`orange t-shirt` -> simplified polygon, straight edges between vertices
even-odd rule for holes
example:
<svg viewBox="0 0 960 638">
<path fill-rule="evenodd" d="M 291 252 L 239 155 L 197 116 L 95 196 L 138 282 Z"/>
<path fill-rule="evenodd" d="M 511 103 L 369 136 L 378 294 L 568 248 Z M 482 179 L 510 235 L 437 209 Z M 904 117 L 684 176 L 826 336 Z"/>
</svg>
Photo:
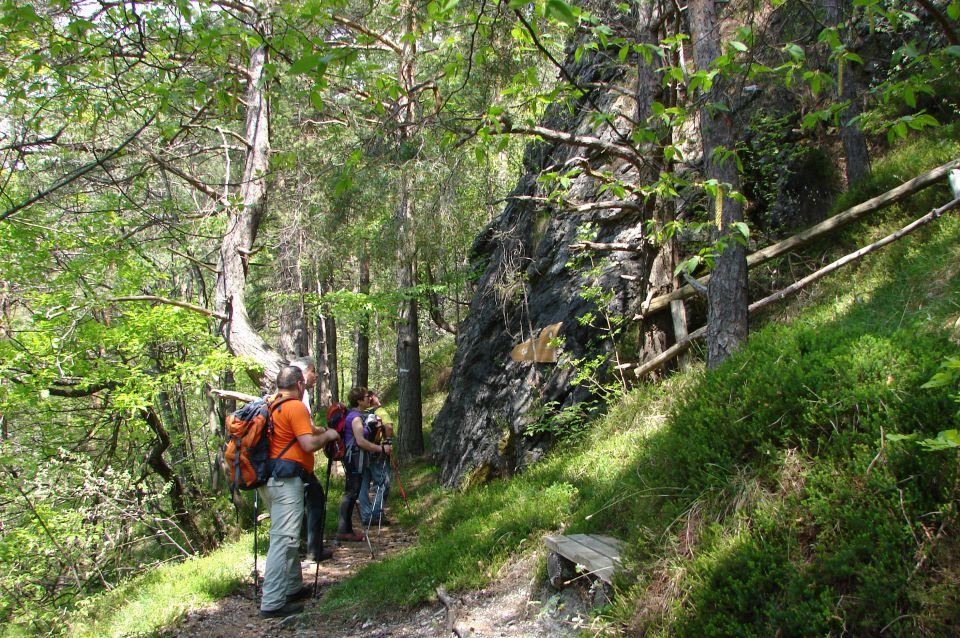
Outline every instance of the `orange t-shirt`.
<svg viewBox="0 0 960 638">
<path fill-rule="evenodd" d="M 299 435 L 313 433 L 311 417 L 306 407 L 302 401 L 294 399 L 285 401 L 272 411 L 272 417 L 274 429 L 270 441 L 269 458 L 278 458 L 281 452 Z M 314 454 L 303 449 L 297 441 L 283 454 L 282 458 L 294 461 L 302 466 L 309 472 L 313 472 L 314 466 Z"/>
</svg>

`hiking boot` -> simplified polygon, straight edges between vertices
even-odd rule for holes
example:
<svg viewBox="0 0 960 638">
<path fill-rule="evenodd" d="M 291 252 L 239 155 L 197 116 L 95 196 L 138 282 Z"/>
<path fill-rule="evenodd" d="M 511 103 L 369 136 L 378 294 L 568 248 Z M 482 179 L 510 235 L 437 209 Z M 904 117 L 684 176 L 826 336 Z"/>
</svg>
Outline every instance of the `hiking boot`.
<svg viewBox="0 0 960 638">
<path fill-rule="evenodd" d="M 304 605 L 302 603 L 290 601 L 288 600 L 281 608 L 273 610 L 260 610 L 259 615 L 263 618 L 281 618 L 301 613 L 304 609 Z"/>
<path fill-rule="evenodd" d="M 365 540 L 365 536 L 363 534 L 356 532 L 350 533 L 337 533 L 335 538 L 339 541 L 348 542 L 362 542 Z"/>
<path fill-rule="evenodd" d="M 320 552 L 318 557 L 315 552 L 308 552 L 306 556 L 306 561 L 317 562 L 321 562 L 329 560 L 333 557 L 333 552 L 329 549 L 325 549 Z"/>
<path fill-rule="evenodd" d="M 311 598 L 313 594 L 313 586 L 303 585 L 299 590 L 286 596 L 286 604 Z"/>
</svg>

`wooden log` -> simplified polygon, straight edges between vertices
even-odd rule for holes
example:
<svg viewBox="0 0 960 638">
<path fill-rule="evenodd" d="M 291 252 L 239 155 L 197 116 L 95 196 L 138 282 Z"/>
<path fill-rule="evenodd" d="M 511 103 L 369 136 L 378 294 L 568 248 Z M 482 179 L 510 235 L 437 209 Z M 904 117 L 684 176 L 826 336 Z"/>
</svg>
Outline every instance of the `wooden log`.
<svg viewBox="0 0 960 638">
<path fill-rule="evenodd" d="M 545 538 L 545 544 L 554 552 L 576 564 L 584 567 L 590 575 L 594 575 L 608 583 L 612 582 L 613 573 L 621 567 L 619 546 L 620 541 L 608 536 L 589 534 L 574 534 L 569 536 L 557 535 L 550 535 Z"/>
<path fill-rule="evenodd" d="M 955 208 L 960 208 L 960 197 L 939 208 L 935 209 L 922 217 L 878 241 L 862 248 L 841 258 L 801 279 L 787 287 L 751 304 L 748 313 L 754 313 L 767 306 L 790 296 L 809 284 L 816 281 L 842 267 L 895 241 L 938 218 L 944 213 Z M 626 365 L 617 367 L 624 370 L 633 368 L 635 376 L 639 378 L 656 369 L 688 349 L 694 341 L 705 334 L 707 327 L 701 327 L 656 357 L 642 364 L 636 366 Z"/>
<path fill-rule="evenodd" d="M 747 264 L 749 268 L 772 259 L 811 242 L 832 232 L 843 226 L 866 216 L 889 205 L 900 201 L 944 179 L 952 169 L 960 168 L 960 159 L 956 159 L 908 181 L 885 193 L 844 211 L 785 240 L 748 255 Z M 642 311 L 634 316 L 634 320 L 640 320 L 665 308 L 671 301 L 689 298 L 695 294 L 693 287 L 688 284 L 666 294 L 652 299 L 642 306 Z M 710 274 L 696 280 L 705 286 L 710 278 Z"/>
</svg>

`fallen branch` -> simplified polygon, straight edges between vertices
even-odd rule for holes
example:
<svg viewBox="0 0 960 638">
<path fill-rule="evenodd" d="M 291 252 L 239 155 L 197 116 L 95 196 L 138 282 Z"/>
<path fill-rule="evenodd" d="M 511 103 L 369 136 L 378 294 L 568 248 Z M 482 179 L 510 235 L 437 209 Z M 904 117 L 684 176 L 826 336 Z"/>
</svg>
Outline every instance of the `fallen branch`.
<svg viewBox="0 0 960 638">
<path fill-rule="evenodd" d="M 960 167 L 960 159 L 956 159 L 932 170 L 889 191 L 849 209 L 783 241 L 750 254 L 747 258 L 748 268 L 770 260 L 826 235 L 840 227 L 866 216 L 889 205 L 900 201 L 940 181 L 949 174 L 952 169 Z M 642 306 L 641 312 L 634 316 L 634 320 L 640 320 L 667 307 L 671 301 L 689 298 L 696 293 L 688 284 L 676 290 L 654 298 Z M 706 285 L 710 278 L 710 274 L 698 279 L 701 284 Z"/>
<path fill-rule="evenodd" d="M 570 245 L 571 250 L 578 251 L 584 251 L 588 250 L 595 251 L 617 251 L 637 253 L 643 252 L 649 245 L 643 242 L 633 244 L 621 242 L 606 243 L 589 241 L 582 241 Z"/>
<path fill-rule="evenodd" d="M 943 206 L 934 210 L 904 227 L 876 242 L 847 255 L 797 281 L 785 288 L 751 304 L 747 312 L 752 314 L 795 293 L 807 285 L 820 279 L 845 265 L 853 262 L 913 232 L 917 229 L 940 217 L 944 213 L 952 209 L 960 207 L 960 197 Z M 639 378 L 656 369 L 688 349 L 692 343 L 706 333 L 706 325 L 693 332 L 656 357 L 640 365 L 626 364 L 616 367 L 620 370 L 633 370 L 636 377 Z"/>
<path fill-rule="evenodd" d="M 445 607 L 447 611 L 446 618 L 446 632 L 455 634 L 458 638 L 462 638 L 461 634 L 455 627 L 457 616 L 457 604 L 446 592 L 443 586 L 441 585 L 436 588 L 437 597 Z"/>
</svg>

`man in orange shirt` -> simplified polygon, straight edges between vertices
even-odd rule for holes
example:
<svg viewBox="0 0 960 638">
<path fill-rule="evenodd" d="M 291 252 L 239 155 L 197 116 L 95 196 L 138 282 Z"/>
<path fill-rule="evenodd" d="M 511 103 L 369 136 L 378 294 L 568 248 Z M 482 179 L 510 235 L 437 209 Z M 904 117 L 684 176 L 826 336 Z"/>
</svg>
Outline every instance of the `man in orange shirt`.
<svg viewBox="0 0 960 638">
<path fill-rule="evenodd" d="M 311 472 L 301 477 L 305 483 L 306 517 L 306 560 L 319 562 L 330 558 L 333 554 L 328 550 L 324 552 L 322 539 L 327 497 L 315 473 Z M 305 389 L 302 399 L 312 419 L 311 398 L 311 391 L 315 386 L 318 379 L 315 362 L 313 356 L 303 356 L 291 361 L 289 364 L 300 369 L 304 375 Z M 282 465 L 293 461 L 282 461 Z"/>
<path fill-rule="evenodd" d="M 334 430 L 314 427 L 308 411 L 301 399 L 305 389 L 305 379 L 301 370 L 293 365 L 282 368 L 277 378 L 278 395 L 271 405 L 273 433 L 270 439 L 270 458 L 275 460 L 273 474 L 265 486 L 259 488 L 270 509 L 271 521 L 270 544 L 266 559 L 260 613 L 264 618 L 283 617 L 298 613 L 303 610 L 303 604 L 299 601 L 309 595 L 311 589 L 303 584 L 298 552 L 300 532 L 304 508 L 304 478 L 313 473 L 315 451 L 340 437 Z"/>
</svg>

